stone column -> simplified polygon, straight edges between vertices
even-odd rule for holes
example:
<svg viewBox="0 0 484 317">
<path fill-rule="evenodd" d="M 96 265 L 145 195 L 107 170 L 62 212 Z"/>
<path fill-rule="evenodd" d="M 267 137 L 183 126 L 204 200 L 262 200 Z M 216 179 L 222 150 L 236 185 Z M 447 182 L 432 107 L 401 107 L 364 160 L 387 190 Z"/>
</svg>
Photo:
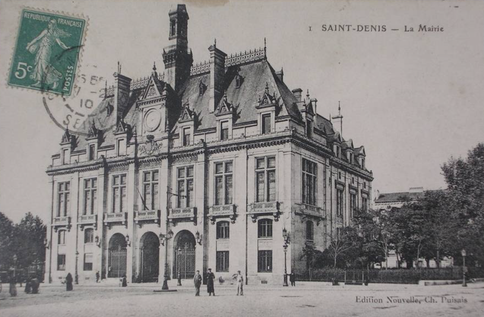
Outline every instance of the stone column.
<svg viewBox="0 0 484 317">
<path fill-rule="evenodd" d="M 134 256 L 135 241 L 134 230 L 134 212 L 135 192 L 137 192 L 135 181 L 135 166 L 134 162 L 129 164 L 127 179 L 127 210 L 128 214 L 127 221 L 127 232 L 130 236 L 131 247 L 128 246 L 127 251 L 127 269 L 126 267 L 127 275 L 127 279 L 128 283 L 132 283 L 132 276 L 134 272 L 133 264 Z"/>
</svg>

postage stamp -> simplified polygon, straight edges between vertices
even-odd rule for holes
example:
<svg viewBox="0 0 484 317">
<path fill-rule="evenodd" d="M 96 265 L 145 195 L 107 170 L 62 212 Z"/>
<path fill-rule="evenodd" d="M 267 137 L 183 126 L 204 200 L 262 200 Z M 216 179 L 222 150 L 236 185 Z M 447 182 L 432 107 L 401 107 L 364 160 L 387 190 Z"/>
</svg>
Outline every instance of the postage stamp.
<svg viewBox="0 0 484 317">
<path fill-rule="evenodd" d="M 8 77 L 8 84 L 11 86 L 51 93 L 66 96 L 70 96 L 73 90 L 82 46 L 86 30 L 86 19 L 60 14 L 23 8 L 21 15 L 20 24 L 15 49 L 13 54 L 11 67 Z"/>
</svg>

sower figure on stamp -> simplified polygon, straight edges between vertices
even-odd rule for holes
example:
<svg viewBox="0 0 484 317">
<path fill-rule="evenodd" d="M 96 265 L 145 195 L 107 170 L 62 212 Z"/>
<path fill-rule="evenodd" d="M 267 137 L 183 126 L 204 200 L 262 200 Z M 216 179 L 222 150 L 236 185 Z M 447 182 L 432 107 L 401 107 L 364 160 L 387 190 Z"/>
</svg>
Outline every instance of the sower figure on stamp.
<svg viewBox="0 0 484 317">
<path fill-rule="evenodd" d="M 212 274 L 211 268 L 209 268 L 207 274 L 207 291 L 210 297 L 212 293 L 214 297 L 215 296 L 214 289 L 214 282 L 215 276 L 213 272 Z"/>
<path fill-rule="evenodd" d="M 196 291 L 195 296 L 200 296 L 200 289 L 202 281 L 202 276 L 201 278 L 200 272 L 201 271 L 197 270 L 195 275 L 194 278 L 194 283 L 195 289 Z"/>
<path fill-rule="evenodd" d="M 236 281 L 237 285 L 237 297 L 240 293 L 240 295 L 243 295 L 243 287 L 244 279 L 242 275 L 240 270 L 238 270 L 238 273 L 233 276 Z"/>
<path fill-rule="evenodd" d="M 56 42 L 63 50 L 69 50 L 70 48 L 65 45 L 60 39 L 60 37 L 68 37 L 70 34 L 58 28 L 56 20 L 51 20 L 49 23 L 47 28 L 40 33 L 37 37 L 27 44 L 26 48 L 30 53 L 35 54 L 35 64 L 30 78 L 36 81 L 32 86 L 37 87 L 41 87 L 41 85 L 52 85 L 53 90 L 57 87 L 63 75 L 51 65 L 51 58 L 53 47 Z"/>
<path fill-rule="evenodd" d="M 66 291 L 72 291 L 73 289 L 73 278 L 71 274 L 72 273 L 68 273 L 68 275 L 66 277 Z"/>
</svg>

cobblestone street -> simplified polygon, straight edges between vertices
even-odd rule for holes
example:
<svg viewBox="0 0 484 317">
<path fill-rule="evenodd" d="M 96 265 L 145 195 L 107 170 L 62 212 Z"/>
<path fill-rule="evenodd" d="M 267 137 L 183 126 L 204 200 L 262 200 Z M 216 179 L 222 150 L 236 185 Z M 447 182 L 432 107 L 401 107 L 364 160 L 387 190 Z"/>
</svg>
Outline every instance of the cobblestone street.
<svg viewBox="0 0 484 317">
<path fill-rule="evenodd" d="M 1 317 L 14 316 L 157 316 L 315 316 L 451 316 L 481 316 L 484 309 L 484 283 L 471 284 L 466 289 L 459 285 L 433 286 L 374 284 L 367 286 L 331 286 L 320 283 L 298 283 L 296 288 L 268 285 L 246 286 L 244 296 L 236 296 L 235 286 L 230 285 L 216 286 L 216 297 L 208 297 L 206 289 L 202 288 L 202 296 L 196 298 L 188 280 L 183 287 L 170 287 L 178 292 L 154 293 L 153 289 L 160 289 L 158 284 L 136 284 L 123 288 L 113 285 L 97 285 L 85 286 L 75 285 L 74 292 L 66 292 L 63 286 L 41 286 L 39 295 L 27 295 L 19 288 L 18 296 L 14 298 L 9 297 L 7 284 L 3 284 L 3 289 L 0 295 L 0 313 Z"/>
</svg>

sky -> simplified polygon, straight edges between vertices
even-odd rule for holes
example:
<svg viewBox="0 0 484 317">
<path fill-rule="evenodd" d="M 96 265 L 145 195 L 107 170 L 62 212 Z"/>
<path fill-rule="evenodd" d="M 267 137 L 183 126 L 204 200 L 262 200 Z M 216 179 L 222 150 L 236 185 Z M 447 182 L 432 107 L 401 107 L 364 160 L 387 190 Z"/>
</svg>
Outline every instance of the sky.
<svg viewBox="0 0 484 317">
<path fill-rule="evenodd" d="M 446 188 L 440 167 L 451 157 L 466 157 L 467 151 L 484 141 L 484 106 L 484 43 L 482 39 L 484 3 L 475 1 L 269 1 L 265 2 L 212 0 L 203 5 L 193 1 L 186 2 L 189 15 L 188 38 L 196 63 L 209 59 L 208 47 L 216 40 L 218 48 L 229 54 L 262 47 L 266 37 L 268 60 L 275 70 L 284 69 L 284 81 L 290 89 L 301 88 L 318 100 L 318 113 L 326 117 L 336 114 L 340 102 L 343 116 L 343 137 L 354 141 L 355 146 L 364 145 L 367 156 L 366 165 L 374 174 L 373 189 L 382 192 L 406 191 L 411 187 L 430 189 Z M 51 162 L 51 155 L 57 153 L 63 131 L 56 126 L 45 110 L 40 93 L 7 86 L 7 78 L 17 35 L 20 9 L 24 6 L 85 16 L 89 22 L 80 69 L 93 69 L 111 83 L 119 60 L 124 75 L 134 78 L 149 76 L 154 61 L 159 71 L 163 71 L 162 50 L 168 43 L 168 12 L 172 3 L 158 1 L 27 1 L 0 0 L 0 211 L 16 222 L 28 211 L 48 220 L 51 192 L 45 170 Z M 360 25 L 385 25 L 387 32 L 348 32 L 322 31 L 322 25 L 344 24 L 356 28 Z M 442 32 L 404 32 L 405 27 L 417 30 L 420 24 L 443 27 Z"/>
</svg>

